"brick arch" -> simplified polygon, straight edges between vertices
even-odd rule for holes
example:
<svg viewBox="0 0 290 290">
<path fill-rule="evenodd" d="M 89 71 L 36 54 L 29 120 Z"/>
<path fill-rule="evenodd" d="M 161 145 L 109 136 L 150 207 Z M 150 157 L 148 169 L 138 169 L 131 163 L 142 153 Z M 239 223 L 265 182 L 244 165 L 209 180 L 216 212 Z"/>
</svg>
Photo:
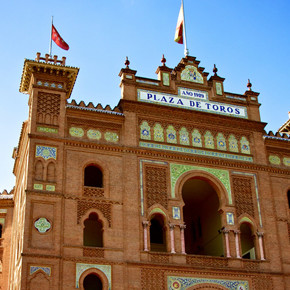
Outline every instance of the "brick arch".
<svg viewBox="0 0 290 290">
<path fill-rule="evenodd" d="M 32 275 L 28 283 L 29 287 L 27 287 L 31 290 L 37 290 L 41 289 L 43 290 L 47 290 L 51 289 L 50 285 L 50 281 L 45 274 L 41 271 L 38 271 Z"/>
<path fill-rule="evenodd" d="M 103 224 L 103 228 L 104 230 L 109 228 L 109 223 L 107 219 L 104 215 L 101 210 L 94 208 L 89 208 L 80 219 L 79 221 L 79 225 L 83 227 L 81 228 L 84 228 L 84 221 L 89 218 L 89 215 L 93 213 L 95 213 L 97 214 L 99 219 L 102 223 Z"/>
<path fill-rule="evenodd" d="M 182 190 L 185 183 L 190 179 L 195 178 L 200 179 L 209 183 L 213 188 L 216 192 L 218 196 L 220 205 L 219 206 L 220 209 L 224 210 L 225 206 L 229 203 L 228 200 L 228 193 L 225 187 L 219 179 L 215 176 L 205 171 L 201 170 L 191 170 L 182 174 L 178 179 L 175 185 L 175 194 L 176 198 L 182 200 Z"/>
<path fill-rule="evenodd" d="M 106 276 L 100 269 L 94 268 L 90 268 L 83 272 L 79 279 L 78 284 L 79 284 L 79 288 L 80 290 L 84 290 L 83 284 L 84 280 L 88 275 L 93 274 L 94 274 L 99 277 L 102 283 L 103 289 L 104 290 L 108 290 L 110 285 L 109 286 L 109 282 Z"/>
</svg>

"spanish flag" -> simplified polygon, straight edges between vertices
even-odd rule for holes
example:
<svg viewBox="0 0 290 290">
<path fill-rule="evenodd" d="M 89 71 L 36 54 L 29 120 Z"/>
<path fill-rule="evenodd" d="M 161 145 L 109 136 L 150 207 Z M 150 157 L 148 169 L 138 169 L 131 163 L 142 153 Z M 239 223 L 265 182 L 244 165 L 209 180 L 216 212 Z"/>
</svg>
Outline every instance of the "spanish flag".
<svg viewBox="0 0 290 290">
<path fill-rule="evenodd" d="M 177 23 L 175 35 L 175 39 L 174 37 L 175 42 L 180 43 L 178 44 L 183 44 L 183 38 L 184 22 L 184 16 L 183 5 L 183 1 L 182 1 L 180 10 Z"/>
</svg>

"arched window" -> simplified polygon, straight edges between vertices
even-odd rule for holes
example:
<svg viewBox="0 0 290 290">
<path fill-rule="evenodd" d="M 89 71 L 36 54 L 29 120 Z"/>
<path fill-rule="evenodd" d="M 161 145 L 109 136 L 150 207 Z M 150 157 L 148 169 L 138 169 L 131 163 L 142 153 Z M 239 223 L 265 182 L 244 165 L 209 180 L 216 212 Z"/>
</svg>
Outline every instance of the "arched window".
<svg viewBox="0 0 290 290">
<path fill-rule="evenodd" d="M 150 250 L 152 251 L 161 252 L 165 252 L 167 251 L 166 244 L 166 234 L 163 217 L 160 215 L 154 215 L 150 222 L 151 223 L 150 228 Z"/>
<path fill-rule="evenodd" d="M 93 165 L 92 165 L 85 167 L 84 181 L 84 185 L 86 186 L 93 187 L 97 187 L 102 188 L 103 186 L 103 175 L 101 170 L 97 167 Z"/>
<path fill-rule="evenodd" d="M 94 274 L 90 274 L 86 276 L 83 282 L 83 284 L 84 290 L 102 290 L 103 288 L 102 282 L 100 278 L 96 275 Z"/>
<path fill-rule="evenodd" d="M 245 222 L 241 224 L 240 229 L 241 234 L 240 235 L 241 242 L 242 258 L 247 259 L 254 259 L 256 258 L 255 247 L 255 236 L 253 233 L 252 228 L 250 224 Z"/>
<path fill-rule="evenodd" d="M 287 193 L 288 203 L 288 207 L 290 210 L 290 191 L 289 189 Z"/>
<path fill-rule="evenodd" d="M 188 254 L 192 254 L 214 256 L 224 256 L 223 238 L 220 230 L 222 227 L 220 215 L 218 211 L 219 209 L 219 198 L 215 190 L 207 181 L 196 178 L 191 178 L 184 183 L 182 190 L 182 197 L 184 202 L 183 213 L 184 222 L 186 226 L 184 234 L 185 236 L 185 252 Z"/>
<path fill-rule="evenodd" d="M 43 179 L 43 165 L 41 161 L 39 160 L 38 160 L 35 165 L 35 180 L 37 180 L 42 181 Z"/>
<path fill-rule="evenodd" d="M 102 223 L 99 219 L 97 214 L 96 213 L 92 213 L 88 216 L 90 217 L 84 221 L 83 240 L 83 244 L 84 246 L 97 247 L 103 247 L 103 227 Z"/>
<path fill-rule="evenodd" d="M 2 224 L 0 224 L 0 238 L 2 238 L 2 232 L 3 228 Z"/>
<path fill-rule="evenodd" d="M 47 181 L 50 182 L 55 182 L 55 166 L 53 162 L 50 162 L 47 167 Z"/>
</svg>

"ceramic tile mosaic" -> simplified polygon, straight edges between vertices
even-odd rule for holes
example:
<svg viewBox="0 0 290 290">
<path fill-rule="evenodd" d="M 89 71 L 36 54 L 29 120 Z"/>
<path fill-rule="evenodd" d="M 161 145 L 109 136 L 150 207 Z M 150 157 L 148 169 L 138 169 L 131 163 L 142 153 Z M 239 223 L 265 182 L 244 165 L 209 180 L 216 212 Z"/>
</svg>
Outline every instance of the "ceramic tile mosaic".
<svg viewBox="0 0 290 290">
<path fill-rule="evenodd" d="M 151 140 L 151 129 L 147 122 L 145 121 L 143 121 L 140 127 L 140 138 L 146 140 Z"/>
<path fill-rule="evenodd" d="M 220 158 L 229 159 L 238 161 L 253 162 L 253 158 L 250 156 L 241 156 L 236 154 L 230 153 L 225 153 L 210 151 L 205 150 L 201 149 L 187 148 L 177 146 L 162 144 L 158 144 L 146 142 L 139 142 L 139 146 L 148 148 L 157 149 L 176 152 L 203 156 Z"/>
<path fill-rule="evenodd" d="M 175 187 L 176 183 L 180 176 L 187 172 L 191 171 L 198 170 L 204 171 L 213 175 L 221 181 L 227 191 L 228 195 L 229 204 L 232 204 L 232 198 L 229 173 L 227 170 L 226 170 L 202 167 L 187 165 L 171 163 L 170 166 L 171 188 L 171 197 L 175 199 Z"/>
<path fill-rule="evenodd" d="M 222 95 L 222 84 L 218 82 L 216 84 L 216 91 L 217 95 Z"/>
<path fill-rule="evenodd" d="M 186 128 L 182 127 L 179 132 L 179 143 L 183 145 L 190 145 L 189 134 Z"/>
<path fill-rule="evenodd" d="M 57 156 L 57 148 L 53 147 L 46 146 L 36 145 L 36 150 L 35 157 L 41 157 L 46 160 L 47 160 L 51 158 L 56 160 Z"/>
<path fill-rule="evenodd" d="M 192 133 L 192 145 L 196 147 L 202 147 L 203 145 L 203 144 L 202 140 L 201 135 L 197 129 L 194 129 Z"/>
<path fill-rule="evenodd" d="M 169 163 L 165 162 L 158 161 L 152 160 L 147 160 L 141 159 L 139 164 L 140 180 L 140 191 L 141 209 L 141 215 L 144 216 L 144 196 L 143 179 L 143 163 L 148 163 L 155 164 L 166 165 Z"/>
<path fill-rule="evenodd" d="M 37 129 L 38 132 L 51 133 L 56 133 L 54 134 L 58 133 L 58 129 L 54 128 L 44 127 L 38 126 Z"/>
<path fill-rule="evenodd" d="M 89 269 L 97 269 L 103 272 L 108 280 L 108 284 L 109 284 L 108 290 L 110 290 L 112 289 L 111 282 L 111 267 L 110 265 L 106 265 L 90 264 L 76 263 L 76 287 L 78 290 L 79 286 L 79 280 L 83 272 L 84 272 Z"/>
<path fill-rule="evenodd" d="M 234 214 L 230 212 L 227 212 L 226 214 L 227 224 L 230 225 L 234 225 Z"/>
<path fill-rule="evenodd" d="M 204 134 L 204 138 L 205 148 L 214 149 L 215 147 L 214 143 L 214 139 L 210 131 L 206 131 L 205 136 Z"/>
<path fill-rule="evenodd" d="M 69 129 L 69 133 L 71 136 L 80 138 L 84 136 L 84 130 L 82 128 L 76 127 L 72 127 Z"/>
<path fill-rule="evenodd" d="M 227 149 L 226 142 L 225 138 L 222 133 L 218 133 L 217 138 L 217 149 L 220 150 L 226 151 Z"/>
<path fill-rule="evenodd" d="M 256 198 L 257 202 L 257 206 L 258 210 L 259 218 L 260 227 L 262 228 L 263 226 L 261 212 L 261 210 L 259 196 L 257 180 L 256 174 L 241 172 L 236 172 L 234 171 L 231 173 L 235 174 L 247 176 L 252 176 L 254 180 L 255 188 Z"/>
<path fill-rule="evenodd" d="M 46 275 L 51 276 L 51 267 L 43 266 L 30 266 L 30 275 L 31 275 L 40 270 L 41 271 L 45 273 Z"/>
<path fill-rule="evenodd" d="M 49 191 L 55 191 L 55 185 L 46 185 L 46 190 Z"/>
<path fill-rule="evenodd" d="M 269 158 L 269 162 L 274 165 L 279 165 L 281 164 L 281 160 L 280 160 L 279 156 L 275 155 L 270 155 Z"/>
<path fill-rule="evenodd" d="M 162 126 L 158 123 L 156 125 L 155 123 L 154 130 L 154 141 L 163 142 L 164 142 L 164 131 Z"/>
<path fill-rule="evenodd" d="M 290 166 L 290 158 L 284 157 L 283 160 L 283 164 L 286 166 Z"/>
<path fill-rule="evenodd" d="M 234 135 L 231 134 L 228 139 L 229 147 L 229 151 L 233 152 L 237 152 L 237 153 L 239 152 L 238 143 Z"/>
<path fill-rule="evenodd" d="M 172 213 L 173 219 L 175 219 L 179 220 L 181 218 L 180 213 L 180 207 L 174 207 L 176 206 L 172 207 Z"/>
<path fill-rule="evenodd" d="M 51 223 L 45 218 L 40 218 L 36 220 L 34 224 L 35 228 L 39 231 L 37 232 L 43 233 L 47 232 L 51 227 Z"/>
<path fill-rule="evenodd" d="M 167 141 L 169 143 L 171 143 L 176 144 L 177 142 L 177 140 L 176 131 L 172 125 L 169 125 L 166 131 Z"/>
<path fill-rule="evenodd" d="M 207 288 L 208 288 L 208 284 L 212 284 L 213 288 L 215 286 L 221 286 L 225 288 L 225 289 L 234 290 L 249 290 L 249 282 L 244 280 L 228 280 L 224 279 L 206 278 L 190 277 L 186 277 L 168 276 L 167 279 L 167 289 L 172 290 L 185 290 L 190 288 L 191 287 L 199 285 L 202 286 L 202 284 L 206 284 Z"/>
<path fill-rule="evenodd" d="M 246 137 L 243 136 L 240 141 L 241 149 L 241 153 L 248 154 L 250 154 L 250 147 L 249 142 Z"/>
<path fill-rule="evenodd" d="M 43 190 L 43 184 L 34 184 L 34 189 L 37 190 Z"/>
<path fill-rule="evenodd" d="M 182 80 L 199 83 L 203 84 L 204 82 L 202 75 L 198 71 L 196 67 L 191 65 L 187 65 L 183 71 L 181 73 L 181 80 Z"/>
<path fill-rule="evenodd" d="M 170 77 L 169 73 L 162 73 L 163 81 L 163 85 L 165 86 L 169 86 L 170 84 Z"/>
<path fill-rule="evenodd" d="M 106 132 L 104 136 L 106 141 L 115 143 L 118 142 L 119 138 L 118 134 L 114 132 Z"/>
<path fill-rule="evenodd" d="M 96 140 L 100 140 L 102 136 L 102 133 L 98 130 L 93 129 L 89 129 L 87 132 L 87 137 L 90 139 Z"/>
</svg>

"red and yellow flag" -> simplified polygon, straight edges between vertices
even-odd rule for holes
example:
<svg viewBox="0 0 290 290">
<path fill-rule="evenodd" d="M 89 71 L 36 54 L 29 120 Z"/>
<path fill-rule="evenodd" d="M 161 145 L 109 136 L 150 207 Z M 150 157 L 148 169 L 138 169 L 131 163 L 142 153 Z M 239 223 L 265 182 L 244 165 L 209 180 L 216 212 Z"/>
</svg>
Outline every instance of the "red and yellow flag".
<svg viewBox="0 0 290 290">
<path fill-rule="evenodd" d="M 183 38 L 184 22 L 184 17 L 183 4 L 182 2 L 179 14 L 176 29 L 174 41 L 175 39 L 175 43 L 176 42 L 180 44 L 183 44 Z"/>
<path fill-rule="evenodd" d="M 65 50 L 68 50 L 69 49 L 69 45 L 64 41 L 52 23 L 52 27 L 51 36 L 52 40 L 61 48 Z"/>
</svg>

